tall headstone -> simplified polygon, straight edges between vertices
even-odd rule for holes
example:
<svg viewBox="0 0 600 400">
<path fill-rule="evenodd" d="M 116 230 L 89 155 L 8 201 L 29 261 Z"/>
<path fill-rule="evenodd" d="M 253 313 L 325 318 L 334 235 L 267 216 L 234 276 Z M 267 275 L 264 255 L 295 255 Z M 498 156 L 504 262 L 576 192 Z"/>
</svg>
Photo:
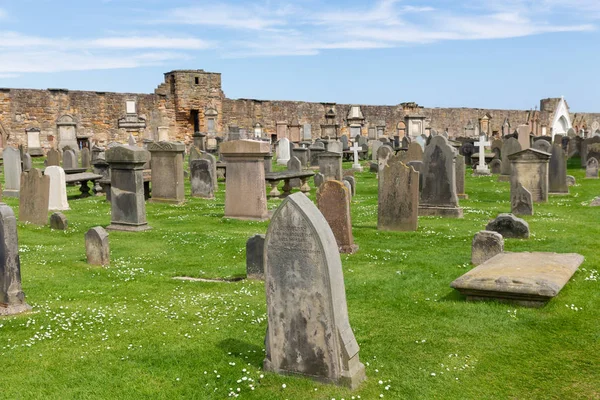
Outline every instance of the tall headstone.
<svg viewBox="0 0 600 400">
<path fill-rule="evenodd" d="M 4 175 L 5 183 L 3 193 L 3 197 L 19 197 L 21 173 L 22 171 L 20 153 L 18 149 L 12 147 L 8 147 L 3 150 Z"/>
<path fill-rule="evenodd" d="M 62 150 L 65 146 L 69 146 L 74 149 L 77 148 L 77 122 L 73 116 L 69 115 L 64 115 L 59 118 L 57 122 L 58 138 L 58 148 Z"/>
<path fill-rule="evenodd" d="M 267 304 L 268 328 L 265 343 L 266 347 L 265 370 L 283 374 L 296 374 L 323 381 L 356 388 L 365 378 L 365 368 L 359 360 L 359 348 L 349 323 L 341 262 L 334 235 L 327 222 L 311 201 L 303 193 L 295 193 L 285 199 L 274 215 L 268 229 L 265 242 L 265 286 L 267 290 Z"/>
<path fill-rule="evenodd" d="M 81 149 L 81 168 L 89 169 L 91 165 L 91 154 L 89 148 L 85 147 Z"/>
<path fill-rule="evenodd" d="M 146 219 L 146 209 L 145 204 L 143 170 L 144 164 L 150 160 L 150 155 L 148 151 L 140 147 L 126 146 L 114 146 L 107 150 L 105 154 L 110 168 L 111 186 L 111 223 L 107 228 L 108 230 L 141 231 L 151 229 L 148 225 Z"/>
<path fill-rule="evenodd" d="M 78 159 L 77 154 L 74 150 L 70 149 L 66 149 L 68 150 L 63 151 L 63 169 L 66 170 L 75 169 L 79 168 L 78 163 Z"/>
<path fill-rule="evenodd" d="M 394 154 L 393 150 L 390 146 L 386 145 L 382 145 L 378 150 L 377 156 L 378 164 L 378 170 L 381 171 L 383 167 L 387 164 L 387 162 L 392 155 Z"/>
<path fill-rule="evenodd" d="M 457 195 L 458 199 L 468 199 L 468 196 L 465 191 L 465 176 L 466 172 L 465 157 L 461 155 L 457 155 L 455 161 L 456 183 L 456 187 Z"/>
<path fill-rule="evenodd" d="M 270 145 L 265 142 L 246 140 L 224 142 L 221 146 L 221 155 L 227 164 L 225 204 L 225 218 L 256 220 L 264 220 L 268 218 L 264 165 L 264 157 L 270 153 Z M 288 145 L 284 147 L 289 149 Z"/>
<path fill-rule="evenodd" d="M 303 139 L 308 141 L 312 140 L 312 129 L 311 124 L 307 124 L 309 123 L 303 125 Z"/>
<path fill-rule="evenodd" d="M 569 192 L 567 181 L 567 164 L 566 155 L 561 144 L 553 144 L 551 151 L 551 157 L 549 163 L 549 194 L 568 194 Z"/>
<path fill-rule="evenodd" d="M 343 176 L 342 167 L 342 157 L 341 153 L 333 152 L 323 152 L 319 157 L 319 172 L 322 174 L 325 181 L 330 180 L 334 180 L 341 181 Z"/>
<path fill-rule="evenodd" d="M 287 167 L 287 171 L 292 172 L 301 172 L 303 168 L 301 162 L 297 157 L 293 156 L 292 156 L 288 162 Z M 301 185 L 301 181 L 297 178 L 293 178 L 295 179 L 290 179 L 289 184 L 291 188 L 299 188 Z"/>
<path fill-rule="evenodd" d="M 585 177 L 589 179 L 598 179 L 598 175 L 599 163 L 597 159 L 593 157 L 592 157 L 587 160 L 586 169 L 586 175 Z"/>
<path fill-rule="evenodd" d="M 180 204 L 185 201 L 183 163 L 185 149 L 185 145 L 180 142 L 153 142 L 148 145 L 148 150 L 151 155 L 151 173 L 152 195 L 151 202 L 162 202 Z"/>
<path fill-rule="evenodd" d="M 332 230 L 338 245 L 340 253 L 353 253 L 358 250 L 358 246 L 354 242 L 352 230 L 350 211 L 350 194 L 348 190 L 341 181 L 334 180 L 327 180 L 318 189 L 316 194 L 317 206 L 327 221 Z"/>
<path fill-rule="evenodd" d="M 417 230 L 418 224 L 419 182 L 419 173 L 415 171 L 412 167 L 405 165 L 401 160 L 401 155 L 395 155 L 388 159 L 387 164 L 379 171 L 378 208 L 378 230 L 405 231 L 412 231 Z"/>
<path fill-rule="evenodd" d="M 49 177 L 50 181 L 49 198 L 49 210 L 54 211 L 59 210 L 57 211 L 70 210 L 67 197 L 65 178 L 66 179 L 64 170 L 58 166 L 50 166 L 45 168 L 44 174 Z"/>
<path fill-rule="evenodd" d="M 321 142 L 315 142 L 314 144 L 309 147 L 310 157 L 310 163 L 311 169 L 314 168 L 318 168 L 319 164 L 319 158 L 322 153 L 325 152 L 324 144 Z"/>
<path fill-rule="evenodd" d="M 530 148 L 508 155 L 512 165 L 511 170 L 511 191 L 520 183 L 531 193 L 534 202 L 546 202 L 548 199 L 548 164 L 551 155 L 545 152 Z"/>
<path fill-rule="evenodd" d="M 47 160 L 46 165 L 49 166 L 60 166 L 60 153 L 58 150 L 54 149 L 50 149 L 47 154 Z"/>
<path fill-rule="evenodd" d="M 510 155 L 518 152 L 522 150 L 519 142 L 516 138 L 512 137 L 504 141 L 501 152 L 502 162 L 501 167 L 501 171 L 498 181 L 509 181 L 511 172 L 511 163 L 508 157 Z"/>
<path fill-rule="evenodd" d="M 47 225 L 48 219 L 50 180 L 50 176 L 44 176 L 40 170 L 33 168 L 28 172 L 23 172 L 21 176 L 19 204 L 19 221 L 24 222 L 29 222 L 38 225 Z"/>
<path fill-rule="evenodd" d="M 456 155 L 455 150 L 449 145 L 448 140 L 443 136 L 439 135 L 431 139 L 431 143 L 426 147 L 423 158 L 423 165 L 422 169 L 423 177 L 423 186 L 421 196 L 421 203 L 419 207 L 419 215 L 428 216 L 439 216 L 463 218 L 463 210 L 459 206 L 456 187 L 455 159 Z"/>
<path fill-rule="evenodd" d="M 291 155 L 290 152 L 290 141 L 286 138 L 284 137 L 278 140 L 276 153 L 277 155 L 277 164 L 282 165 L 286 165 L 289 160 Z"/>
<path fill-rule="evenodd" d="M 511 184 L 511 191 L 510 195 L 511 203 L 511 213 L 515 215 L 534 215 L 533 201 L 531 193 L 526 189 L 525 189 L 521 183 L 517 183 L 517 185 L 513 186 Z"/>
<path fill-rule="evenodd" d="M 88 264 L 97 265 L 110 265 L 109 235 L 103 227 L 96 227 L 88 230 L 85 235 L 85 239 L 86 255 Z"/>
<path fill-rule="evenodd" d="M 377 154 L 378 150 L 383 144 L 383 143 L 377 140 L 372 142 L 372 149 L 371 147 L 372 155 L 372 160 L 373 162 L 377 162 Z"/>
<path fill-rule="evenodd" d="M 217 162 L 215 157 L 211 154 L 203 150 L 200 154 L 200 159 L 207 160 L 210 164 L 212 171 L 212 175 L 214 176 L 213 185 L 213 190 L 215 194 L 218 190 L 217 167 Z M 265 159 L 266 161 L 266 156 Z"/>
<path fill-rule="evenodd" d="M 522 151 L 531 147 L 531 139 L 530 137 L 531 129 L 529 125 L 519 125 L 517 128 L 517 134 L 519 143 L 521 146 Z"/>
<path fill-rule="evenodd" d="M 193 197 L 197 197 L 209 199 L 214 199 L 214 182 L 216 179 L 210 161 L 203 159 L 198 159 L 190 162 L 190 172 L 191 194 Z"/>
<path fill-rule="evenodd" d="M 408 149 L 404 155 L 403 160 L 405 164 L 412 161 L 422 161 L 423 159 L 423 150 L 421 146 L 417 143 L 411 143 L 408 145 Z"/>
<path fill-rule="evenodd" d="M 16 219 L 13 210 L 6 204 L 0 202 L 0 305 L 0 315 L 13 315 L 31 310 L 31 308 L 25 301 L 25 295 L 22 290 L 20 268 L 20 260 L 18 248 L 18 237 Z"/>
<path fill-rule="evenodd" d="M 264 251 L 265 235 L 257 234 L 247 240 L 246 245 L 246 267 L 247 279 L 264 280 Z"/>
<path fill-rule="evenodd" d="M 349 141 L 348 136 L 344 134 L 340 137 L 340 141 L 342 144 L 342 150 L 345 151 L 349 150 Z"/>
</svg>

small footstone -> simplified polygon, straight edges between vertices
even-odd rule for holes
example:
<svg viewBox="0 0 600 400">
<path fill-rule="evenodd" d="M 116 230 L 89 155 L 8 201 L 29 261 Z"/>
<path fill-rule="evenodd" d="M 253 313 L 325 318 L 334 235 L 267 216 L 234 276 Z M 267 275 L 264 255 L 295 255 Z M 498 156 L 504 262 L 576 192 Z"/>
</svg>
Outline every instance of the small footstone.
<svg viewBox="0 0 600 400">
<path fill-rule="evenodd" d="M 471 263 L 476 266 L 483 263 L 498 254 L 503 252 L 504 248 L 504 240 L 501 234 L 493 231 L 481 231 L 476 233 L 472 242 L 472 256 Z"/>
<path fill-rule="evenodd" d="M 98 265 L 108 265 L 110 261 L 110 256 L 108 234 L 102 227 L 97 227 L 89 229 L 85 236 L 86 256 L 89 264 Z"/>
<path fill-rule="evenodd" d="M 593 207 L 597 206 L 600 206 L 600 197 L 597 197 L 588 205 Z"/>
<path fill-rule="evenodd" d="M 570 186 L 574 186 L 576 185 L 576 181 L 575 177 L 571 175 L 567 175 L 567 185 Z"/>
<path fill-rule="evenodd" d="M 265 235 L 257 234 L 246 241 L 246 262 L 247 278 L 249 279 L 264 280 L 264 247 Z"/>
<path fill-rule="evenodd" d="M 66 230 L 68 226 L 68 222 L 66 216 L 60 212 L 56 212 L 51 215 L 50 220 L 50 225 L 51 229 L 60 230 Z"/>
<path fill-rule="evenodd" d="M 529 238 L 529 232 L 530 234 L 528 223 L 523 219 L 516 217 L 512 214 L 508 214 L 500 214 L 493 220 L 488 223 L 486 227 L 486 231 L 492 231 L 500 233 L 505 238 Z"/>
</svg>

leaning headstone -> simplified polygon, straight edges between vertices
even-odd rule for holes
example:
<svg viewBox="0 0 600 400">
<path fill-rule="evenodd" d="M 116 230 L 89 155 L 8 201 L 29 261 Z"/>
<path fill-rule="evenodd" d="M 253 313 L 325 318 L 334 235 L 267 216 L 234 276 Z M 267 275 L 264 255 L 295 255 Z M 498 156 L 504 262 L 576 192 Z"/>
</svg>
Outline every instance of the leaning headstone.
<svg viewBox="0 0 600 400">
<path fill-rule="evenodd" d="M 91 165 L 91 154 L 89 148 L 84 147 L 81 151 L 81 168 L 89 169 Z"/>
<path fill-rule="evenodd" d="M 110 261 L 110 254 L 108 233 L 101 227 L 96 227 L 88 230 L 85 235 L 86 256 L 88 264 L 97 265 L 109 265 Z"/>
<path fill-rule="evenodd" d="M 504 252 L 504 240 L 501 234 L 493 231 L 488 231 L 484 230 L 477 233 L 475 235 L 472 242 L 472 250 L 471 263 L 476 266 L 481 264 L 500 253 Z"/>
<path fill-rule="evenodd" d="M 283 374 L 293 374 L 355 388 L 365 379 L 365 369 L 359 358 L 359 348 L 349 323 L 342 268 L 335 237 L 327 222 L 311 201 L 303 193 L 295 193 L 285 199 L 273 216 L 267 232 L 265 246 L 265 286 L 267 290 L 267 305 L 268 327 L 265 342 L 266 347 L 265 370 Z"/>
<path fill-rule="evenodd" d="M 50 166 L 45 168 L 44 174 L 50 178 L 49 207 L 48 205 L 49 210 L 56 210 L 60 211 L 65 210 L 70 210 L 67 197 L 65 178 L 66 179 L 64 170 L 58 166 Z"/>
<path fill-rule="evenodd" d="M 278 141 L 277 146 L 277 152 L 276 150 L 277 158 L 277 164 L 282 165 L 286 165 L 290 158 L 290 143 L 288 139 L 286 138 L 282 138 Z"/>
<path fill-rule="evenodd" d="M 74 150 L 69 149 L 63 152 L 63 169 L 65 170 L 74 169 L 78 169 L 77 154 Z"/>
<path fill-rule="evenodd" d="M 50 177 L 42 175 L 41 171 L 33 167 L 29 172 L 23 172 L 21 175 L 21 190 L 19 200 L 19 221 L 24 222 L 29 222 L 38 225 L 46 225 L 48 221 L 49 193 L 50 187 Z"/>
<path fill-rule="evenodd" d="M 23 164 L 22 167 L 23 171 L 27 172 L 28 171 L 32 168 L 32 160 L 31 155 L 27 154 L 29 153 L 25 153 L 23 154 L 22 163 Z"/>
<path fill-rule="evenodd" d="M 468 195 L 465 192 L 465 176 L 466 172 L 465 157 L 461 155 L 457 155 L 455 160 L 456 180 L 456 187 L 457 195 L 458 199 L 468 199 Z"/>
<path fill-rule="evenodd" d="M 56 230 L 66 230 L 68 226 L 68 222 L 66 216 L 60 212 L 56 212 L 51 215 L 50 220 L 50 228 Z"/>
<path fill-rule="evenodd" d="M 59 166 L 60 164 L 60 154 L 58 150 L 52 148 L 48 151 L 47 156 L 47 160 L 46 165 L 49 166 Z"/>
<path fill-rule="evenodd" d="M 548 169 L 549 179 L 549 194 L 568 194 L 569 192 L 567 181 L 567 162 L 566 155 L 560 144 L 553 144 L 551 151 L 551 156 Z"/>
<path fill-rule="evenodd" d="M 511 163 L 511 187 L 515 187 L 519 182 L 531 193 L 534 202 L 546 202 L 548 199 L 548 188 L 549 184 L 548 171 L 548 165 L 551 154 L 530 148 L 508 155 Z"/>
<path fill-rule="evenodd" d="M 18 246 L 18 236 L 16 220 L 13 210 L 6 204 L 0 202 L 0 305 L 0 315 L 13 315 L 31 310 L 31 308 L 25 301 L 25 295 L 22 290 L 20 270 L 20 260 Z"/>
<path fill-rule="evenodd" d="M 19 197 L 21 173 L 22 173 L 20 151 L 17 149 L 12 147 L 8 147 L 3 150 L 4 177 L 5 183 L 3 193 L 3 197 Z"/>
<path fill-rule="evenodd" d="M 149 152 L 143 148 L 130 146 L 114 146 L 106 151 L 106 160 L 109 164 L 111 181 L 111 223 L 107 228 L 108 230 L 141 231 L 152 229 L 147 225 L 144 191 L 143 169 L 144 165 L 150 158 Z"/>
<path fill-rule="evenodd" d="M 419 215 L 428 216 L 439 216 L 463 218 L 463 210 L 459 207 L 456 189 L 455 158 L 456 156 L 455 151 L 448 143 L 444 136 L 438 135 L 431 139 L 431 143 L 426 148 L 424 153 L 422 170 L 423 176 L 423 187 L 421 195 L 421 203 L 419 206 Z"/>
<path fill-rule="evenodd" d="M 182 204 L 185 200 L 183 164 L 184 159 L 185 145 L 180 142 L 168 142 L 167 141 L 150 143 L 147 148 L 151 155 L 151 175 L 152 195 L 151 202 L 157 202 Z"/>
<path fill-rule="evenodd" d="M 203 159 L 197 159 L 190 162 L 190 172 L 191 194 L 193 197 L 197 197 L 209 199 L 214 199 L 214 182 L 217 178 L 213 171 L 210 161 Z"/>
<path fill-rule="evenodd" d="M 342 171 L 342 157 L 341 153 L 333 152 L 323 152 L 319 157 L 319 171 L 323 176 L 325 181 L 330 180 L 334 180 L 341 181 L 343 172 Z"/>
<path fill-rule="evenodd" d="M 412 231 L 417 230 L 418 224 L 419 184 L 419 173 L 415 171 L 412 167 L 408 166 L 401 162 L 401 155 L 396 155 L 389 158 L 386 164 L 379 172 L 378 207 L 378 222 L 377 227 L 379 230 L 402 231 Z"/>
<path fill-rule="evenodd" d="M 339 251 L 343 253 L 353 253 L 358 250 L 358 246 L 354 242 L 351 223 L 349 191 L 342 182 L 335 180 L 327 180 L 318 189 L 316 194 L 317 206 L 327 221 L 333 232 L 338 244 Z"/>
<path fill-rule="evenodd" d="M 502 163 L 501 164 L 501 172 L 498 181 L 509 181 L 511 172 L 511 163 L 508 157 L 510 155 L 518 152 L 522 150 L 519 142 L 516 138 L 512 137 L 504 141 L 501 152 Z"/>
<path fill-rule="evenodd" d="M 486 231 L 492 231 L 497 232 L 505 238 L 529 238 L 530 233 L 528 224 L 526 221 L 511 214 L 499 214 L 496 218 L 488 223 L 486 227 Z"/>
<path fill-rule="evenodd" d="M 586 175 L 585 177 L 589 179 L 598 179 L 598 174 L 599 164 L 597 159 L 593 157 L 592 157 L 588 159 L 586 166 Z"/>
<path fill-rule="evenodd" d="M 512 214 L 517 215 L 534 215 L 533 201 L 531 193 L 527 189 L 526 190 L 520 182 L 515 187 L 511 186 L 511 191 L 510 195 L 511 203 L 511 210 Z"/>
<path fill-rule="evenodd" d="M 225 210 L 224 217 L 229 218 L 255 220 L 264 220 L 268 219 L 264 163 L 264 157 L 270 153 L 270 144 L 265 142 L 248 140 L 224 142 L 221 146 L 221 155 L 227 164 L 225 203 Z M 280 144 L 284 139 L 280 139 Z"/>
<path fill-rule="evenodd" d="M 247 279 L 264 280 L 264 249 L 265 235 L 257 234 L 247 240 L 246 245 L 246 267 Z"/>
</svg>

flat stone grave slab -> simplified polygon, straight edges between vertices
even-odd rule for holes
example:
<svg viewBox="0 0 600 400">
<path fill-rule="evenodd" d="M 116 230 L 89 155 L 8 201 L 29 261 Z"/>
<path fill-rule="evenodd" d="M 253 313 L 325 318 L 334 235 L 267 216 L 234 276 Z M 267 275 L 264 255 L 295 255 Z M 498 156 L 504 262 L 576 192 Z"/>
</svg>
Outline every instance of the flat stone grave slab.
<svg viewBox="0 0 600 400">
<path fill-rule="evenodd" d="M 557 295 L 582 263 L 585 257 L 575 253 L 562 254 L 541 252 L 506 253 L 498 254 L 452 282 L 450 286 L 466 296 L 468 300 L 495 300 L 503 302 L 510 302 L 532 307 L 540 307 Z"/>
</svg>

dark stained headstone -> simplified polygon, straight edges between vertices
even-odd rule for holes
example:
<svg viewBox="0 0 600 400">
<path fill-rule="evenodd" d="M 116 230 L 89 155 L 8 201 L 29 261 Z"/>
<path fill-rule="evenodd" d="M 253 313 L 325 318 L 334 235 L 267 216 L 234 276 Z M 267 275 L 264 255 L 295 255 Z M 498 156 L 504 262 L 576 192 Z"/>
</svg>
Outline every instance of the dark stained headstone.
<svg viewBox="0 0 600 400">
<path fill-rule="evenodd" d="M 41 171 L 33 167 L 29 172 L 23 172 L 21 175 L 21 191 L 19 199 L 19 221 L 24 222 L 29 222 L 38 225 L 46 225 L 48 222 L 49 196 L 50 188 L 50 177 L 43 175 Z"/>
<path fill-rule="evenodd" d="M 28 171 L 32 168 L 32 159 L 30 154 L 26 153 L 23 154 L 22 163 L 22 167 L 23 171 L 27 172 Z"/>
<path fill-rule="evenodd" d="M 148 150 L 151 154 L 151 173 L 152 195 L 151 202 L 162 202 L 180 204 L 185 201 L 183 164 L 185 148 L 184 143 L 176 142 L 161 141 L 148 144 Z"/>
<path fill-rule="evenodd" d="M 500 159 L 496 158 L 489 163 L 489 166 L 492 174 L 500 174 L 501 172 L 502 167 L 502 163 Z"/>
<path fill-rule="evenodd" d="M 54 212 L 50 217 L 50 227 L 51 229 L 60 230 L 66 230 L 68 227 L 68 223 L 67 219 L 65 215 L 59 212 Z"/>
<path fill-rule="evenodd" d="M 558 144 L 553 144 L 551 151 L 551 156 L 548 167 L 549 183 L 549 194 L 568 194 L 569 192 L 567 181 L 567 162 L 566 155 L 562 148 L 562 146 Z"/>
<path fill-rule="evenodd" d="M 592 157 L 588 159 L 586 166 L 586 175 L 585 177 L 589 179 L 598 179 L 598 174 L 599 164 L 597 159 L 593 157 Z"/>
<path fill-rule="evenodd" d="M 77 153 L 73 150 L 71 149 L 67 149 L 63 151 L 63 168 L 64 170 L 75 169 L 79 168 L 78 161 Z"/>
<path fill-rule="evenodd" d="M 472 250 L 471 263 L 476 266 L 481 264 L 491 258 L 504 251 L 504 240 L 501 234 L 493 231 L 484 231 L 486 230 L 476 233 L 472 242 Z"/>
<path fill-rule="evenodd" d="M 81 149 L 81 168 L 89 169 L 91 165 L 91 154 L 89 148 L 85 147 Z"/>
<path fill-rule="evenodd" d="M 257 234 L 246 241 L 246 271 L 248 279 L 264 280 L 264 251 L 265 235 Z"/>
<path fill-rule="evenodd" d="M 197 159 L 190 162 L 190 172 L 191 194 L 194 197 L 199 197 L 209 199 L 214 199 L 214 183 L 217 178 L 211 165 L 210 161 L 202 159 Z"/>
<path fill-rule="evenodd" d="M 551 153 L 552 149 L 552 145 L 547 140 L 541 139 L 535 141 L 532 147 L 533 148 L 537 150 L 543 151 L 547 153 Z"/>
<path fill-rule="evenodd" d="M 331 180 L 323 183 L 318 189 L 316 194 L 317 206 L 329 224 L 338 244 L 339 251 L 343 253 L 355 253 L 358 249 L 358 245 L 354 244 L 350 212 L 350 194 L 348 190 L 341 181 Z"/>
<path fill-rule="evenodd" d="M 400 161 L 401 155 L 391 156 L 380 172 L 378 195 L 378 230 L 405 231 L 413 231 L 418 229 L 419 181 L 419 173 L 415 171 L 412 167 L 406 165 Z"/>
<path fill-rule="evenodd" d="M 511 185 L 511 210 L 512 214 L 517 215 L 534 215 L 533 201 L 531 193 L 528 190 L 524 188 L 522 184 L 518 183 L 517 185 L 513 187 Z"/>
<path fill-rule="evenodd" d="M 96 227 L 88 230 L 85 235 L 86 256 L 88 264 L 97 265 L 109 265 L 110 261 L 110 254 L 108 234 L 104 228 L 100 227 Z"/>
<path fill-rule="evenodd" d="M 548 186 L 549 182 L 548 175 L 548 165 L 551 154 L 531 148 L 529 148 L 508 156 L 511 163 L 511 178 L 510 176 L 511 187 L 515 187 L 519 183 L 531 193 L 534 202 L 546 202 L 548 199 Z"/>
<path fill-rule="evenodd" d="M 511 169 L 511 163 L 508 157 L 510 155 L 521 151 L 521 146 L 518 140 L 513 137 L 511 137 L 504 141 L 503 146 L 501 152 L 501 161 L 502 159 L 501 168 L 501 175 L 498 180 L 508 181 L 510 179 Z"/>
<path fill-rule="evenodd" d="M 285 199 L 272 217 L 265 240 L 265 282 L 267 302 L 268 327 L 265 341 L 266 355 L 264 362 L 265 370 L 287 375 L 291 374 L 305 376 L 317 380 L 355 388 L 365 379 L 365 367 L 359 360 L 359 348 L 349 323 L 342 268 L 335 237 L 324 217 L 309 199 L 302 193 L 295 193 Z"/>
<path fill-rule="evenodd" d="M 486 231 L 492 231 L 500 233 L 505 238 L 529 238 L 529 226 L 526 221 L 511 214 L 499 214 L 496 218 L 488 223 L 486 227 Z"/>
</svg>

